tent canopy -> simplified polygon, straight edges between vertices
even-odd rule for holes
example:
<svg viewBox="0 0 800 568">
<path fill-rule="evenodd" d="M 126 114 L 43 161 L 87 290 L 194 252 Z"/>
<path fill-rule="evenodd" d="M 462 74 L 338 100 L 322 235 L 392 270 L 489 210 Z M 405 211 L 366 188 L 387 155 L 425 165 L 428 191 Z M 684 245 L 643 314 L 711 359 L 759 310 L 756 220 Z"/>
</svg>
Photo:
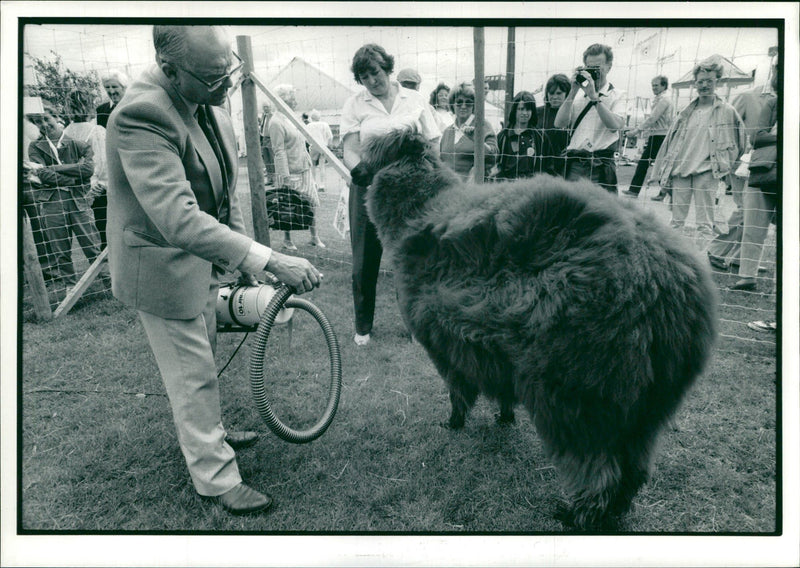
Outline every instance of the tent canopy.
<svg viewBox="0 0 800 568">
<path fill-rule="evenodd" d="M 723 67 L 723 76 L 719 79 L 718 84 L 726 84 L 732 86 L 747 84 L 754 82 L 754 77 L 752 73 L 746 73 L 739 68 L 728 59 L 720 55 L 713 55 L 702 61 L 701 64 L 712 63 L 717 63 Z M 694 84 L 693 68 L 672 84 L 673 89 L 678 89 L 692 87 Z"/>
<path fill-rule="evenodd" d="M 344 105 L 345 100 L 351 96 L 355 91 L 300 57 L 295 57 L 266 83 L 271 88 L 284 84 L 292 85 L 296 89 L 297 106 L 298 112 L 307 112 L 315 109 L 324 114 L 331 114 L 331 111 L 340 112 Z"/>
</svg>

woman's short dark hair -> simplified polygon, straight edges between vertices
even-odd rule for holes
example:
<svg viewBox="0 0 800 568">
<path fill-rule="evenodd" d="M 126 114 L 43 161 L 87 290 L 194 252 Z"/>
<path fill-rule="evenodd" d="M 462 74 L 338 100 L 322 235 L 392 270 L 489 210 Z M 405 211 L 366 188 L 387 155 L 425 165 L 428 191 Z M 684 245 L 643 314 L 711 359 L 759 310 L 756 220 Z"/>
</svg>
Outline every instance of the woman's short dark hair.
<svg viewBox="0 0 800 568">
<path fill-rule="evenodd" d="M 661 86 L 662 86 L 666 89 L 669 85 L 669 81 L 667 77 L 664 75 L 659 75 L 653 78 L 653 80 L 658 80 Z"/>
<path fill-rule="evenodd" d="M 441 90 L 445 90 L 449 92 L 450 88 L 444 83 L 441 81 L 431 93 L 430 98 L 430 104 L 436 108 L 438 95 Z"/>
<path fill-rule="evenodd" d="M 555 74 L 548 79 L 545 88 L 545 102 L 549 102 L 549 95 L 557 89 L 563 91 L 565 95 L 569 93 L 571 87 L 570 80 L 565 74 L 558 73 L 560 74 Z"/>
<path fill-rule="evenodd" d="M 475 91 L 473 85 L 467 82 L 462 82 L 451 90 L 449 98 L 449 107 L 451 112 L 455 112 L 455 102 L 457 98 L 468 99 L 475 101 Z"/>
<path fill-rule="evenodd" d="M 387 75 L 392 73 L 394 68 L 394 57 L 388 54 L 383 47 L 376 44 L 366 44 L 357 50 L 354 56 L 351 68 L 356 82 L 361 85 L 361 81 L 360 76 L 366 72 L 377 67 L 383 70 Z"/>
<path fill-rule="evenodd" d="M 517 112 L 520 107 L 528 109 L 532 112 L 531 117 L 528 123 L 529 128 L 535 127 L 537 123 L 536 102 L 534 95 L 527 91 L 521 91 L 514 97 L 509 115 L 509 127 L 513 127 L 516 126 L 516 118 Z"/>
</svg>

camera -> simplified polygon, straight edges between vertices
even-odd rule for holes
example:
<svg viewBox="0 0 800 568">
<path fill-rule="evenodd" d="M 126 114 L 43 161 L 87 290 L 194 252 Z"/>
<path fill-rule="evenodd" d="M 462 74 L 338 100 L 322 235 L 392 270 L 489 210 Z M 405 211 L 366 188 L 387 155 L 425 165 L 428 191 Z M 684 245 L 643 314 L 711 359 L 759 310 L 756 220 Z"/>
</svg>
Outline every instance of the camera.
<svg viewBox="0 0 800 568">
<path fill-rule="evenodd" d="M 597 82 L 598 78 L 598 68 L 593 68 L 581 67 L 576 70 L 581 71 L 587 71 L 594 81 Z M 582 75 L 578 74 L 576 77 L 576 82 L 580 85 L 584 85 L 586 82 L 586 78 Z"/>
</svg>

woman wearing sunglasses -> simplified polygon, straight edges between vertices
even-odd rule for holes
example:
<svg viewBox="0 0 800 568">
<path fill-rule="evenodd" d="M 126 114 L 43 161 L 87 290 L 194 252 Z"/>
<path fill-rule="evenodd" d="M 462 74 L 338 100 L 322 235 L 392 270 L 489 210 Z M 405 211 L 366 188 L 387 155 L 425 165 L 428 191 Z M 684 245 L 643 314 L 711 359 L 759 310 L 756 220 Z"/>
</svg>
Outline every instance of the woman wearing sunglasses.
<svg viewBox="0 0 800 568">
<path fill-rule="evenodd" d="M 441 140 L 441 149 L 440 154 L 442 161 L 450 167 L 466 181 L 473 178 L 475 145 L 474 138 L 475 129 L 474 118 L 474 110 L 475 92 L 473 86 L 469 83 L 461 83 L 450 92 L 450 107 L 455 116 L 455 123 L 444 130 Z M 488 170 L 494 165 L 498 150 L 497 139 L 490 124 L 484 120 L 483 131 L 483 140 L 485 152 L 485 171 L 488 175 Z"/>
</svg>

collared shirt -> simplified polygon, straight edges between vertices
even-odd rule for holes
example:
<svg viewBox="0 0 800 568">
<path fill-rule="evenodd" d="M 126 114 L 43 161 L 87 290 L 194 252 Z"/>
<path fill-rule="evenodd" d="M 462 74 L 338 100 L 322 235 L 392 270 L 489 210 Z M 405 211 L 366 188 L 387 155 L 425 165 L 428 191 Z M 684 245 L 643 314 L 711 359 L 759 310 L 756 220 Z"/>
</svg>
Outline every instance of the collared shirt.
<svg viewBox="0 0 800 568">
<path fill-rule="evenodd" d="M 710 123 L 713 107 L 709 106 L 697 106 L 688 117 L 685 128 L 685 134 L 675 157 L 671 175 L 681 177 L 687 177 L 705 172 L 712 169 L 711 158 L 711 148 Z"/>
<path fill-rule="evenodd" d="M 455 122 L 453 123 L 454 131 L 454 142 L 457 144 L 465 135 L 465 129 L 470 126 L 471 126 L 474 121 L 474 113 L 459 127 Z"/>
<path fill-rule="evenodd" d="M 362 145 L 371 138 L 387 133 L 393 130 L 415 126 L 426 139 L 431 140 L 439 137 L 441 133 L 433 116 L 428 102 L 419 92 L 404 88 L 394 81 L 391 83 L 399 90 L 390 112 L 386 110 L 382 103 L 365 88 L 353 95 L 345 101 L 340 123 L 340 134 L 342 138 L 351 133 L 359 133 Z"/>
<path fill-rule="evenodd" d="M 619 131 L 609 129 L 602 121 L 596 108 L 591 108 L 573 133 L 566 150 L 580 150 L 594 152 L 608 148 L 619 140 Z M 610 88 L 610 82 L 606 84 L 598 93 L 600 99 L 609 110 L 620 118 L 624 118 L 624 92 Z M 570 128 L 573 125 L 585 106 L 590 102 L 582 91 L 575 95 L 570 111 Z"/>
<path fill-rule="evenodd" d="M 650 136 L 657 135 L 666 135 L 667 132 L 674 118 L 674 107 L 668 96 L 666 90 L 655 97 L 652 104 L 652 108 L 650 116 L 641 125 L 640 130 L 647 131 Z"/>
<path fill-rule="evenodd" d="M 54 146 L 53 142 L 49 138 L 49 137 L 44 136 L 53 154 L 55 160 L 60 166 L 62 163 L 61 159 L 60 159 L 58 150 L 62 147 L 64 138 L 65 138 L 65 134 L 62 129 L 62 133 L 58 141 Z"/>
</svg>

